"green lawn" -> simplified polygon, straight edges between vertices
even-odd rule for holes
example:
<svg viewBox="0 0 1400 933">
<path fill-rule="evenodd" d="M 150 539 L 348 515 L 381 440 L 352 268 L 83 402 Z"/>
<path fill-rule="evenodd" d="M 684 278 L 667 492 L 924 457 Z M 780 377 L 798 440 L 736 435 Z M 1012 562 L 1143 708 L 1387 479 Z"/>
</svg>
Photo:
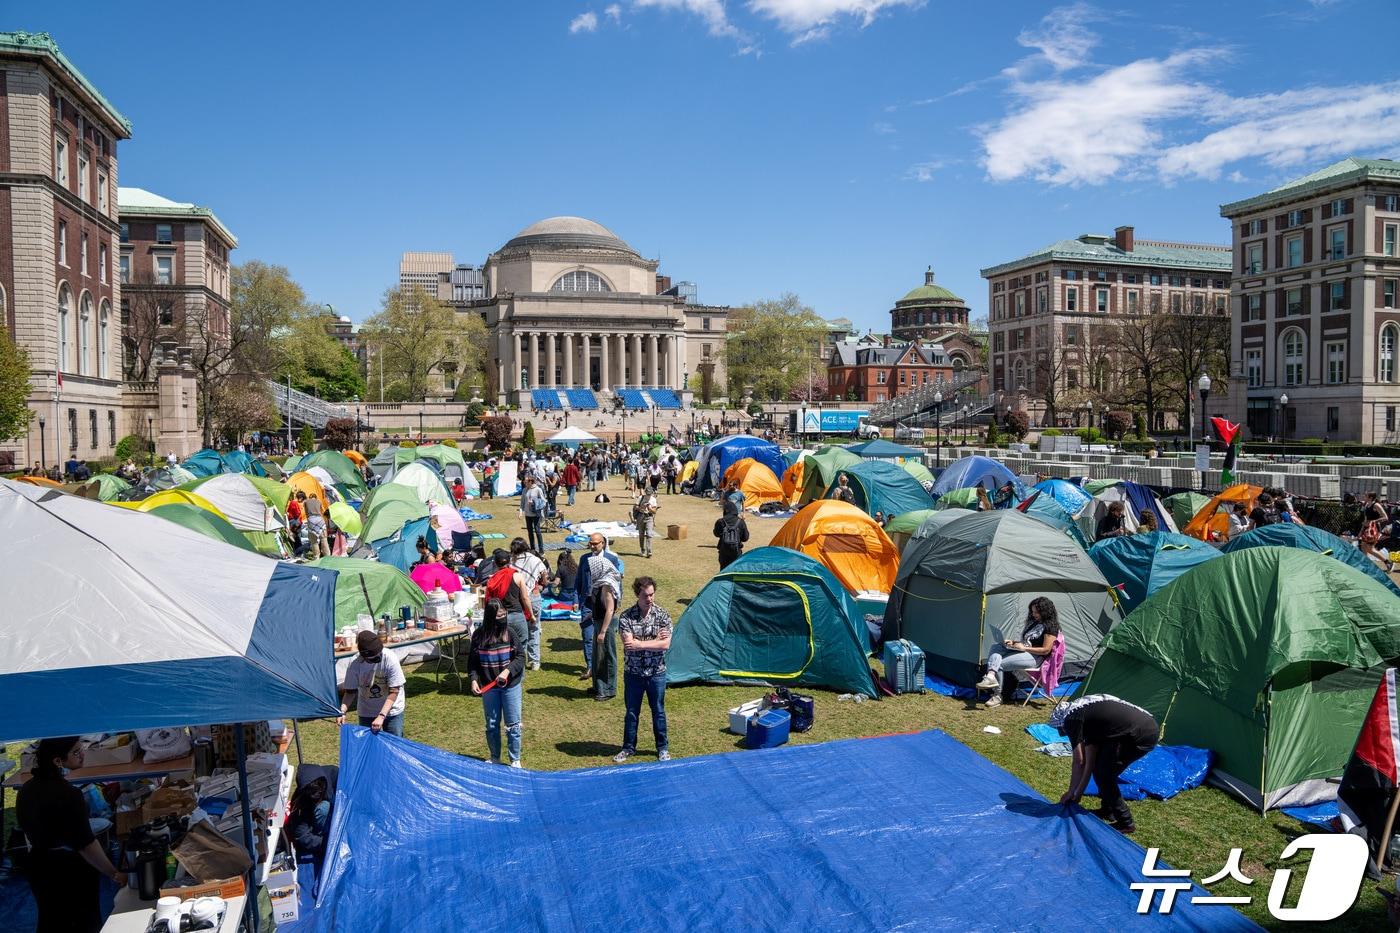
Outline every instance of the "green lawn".
<svg viewBox="0 0 1400 933">
<path fill-rule="evenodd" d="M 991 711 L 937 695 L 907 696 L 859 704 L 837 701 L 836 694 L 817 689 L 817 726 L 809 733 L 792 737 L 793 744 L 938 728 L 950 733 L 1053 800 L 1066 787 L 1069 764 L 1037 753 L 1023 726 L 1046 717 L 1045 707 L 1004 707 Z M 1233 845 L 1244 849 L 1243 869 L 1256 882 L 1249 888 L 1234 883 L 1214 885 L 1215 893 L 1252 895 L 1253 903 L 1244 913 L 1263 925 L 1282 926 L 1267 914 L 1267 886 L 1286 843 L 1304 831 L 1300 824 L 1278 814 L 1262 817 L 1218 790 L 1202 787 L 1165 802 L 1130 803 L 1139 827 L 1134 839 L 1144 847 L 1159 846 L 1164 860 L 1192 870 L 1196 881 L 1220 869 Z M 578 626 L 572 623 L 545 623 L 542 671 L 528 673 L 525 682 L 523 760 L 527 768 L 548 770 L 609 765 L 620 745 L 623 713 L 621 699 L 598 703 L 585 696 Z M 711 529 L 718 512 L 713 502 L 683 496 L 663 497 L 658 526 L 679 522 L 689 526 L 687 540 L 656 540 L 654 560 L 642 559 L 635 539 L 620 540 L 615 547 L 626 563 L 627 580 L 644 572 L 658 580 L 658 600 L 676 617 L 718 566 Z M 411 739 L 470 756 L 486 756 L 480 703 L 449 677 L 437 684 L 427 668 L 409 672 L 406 734 Z M 762 693 L 761 688 L 693 686 L 668 690 L 667 707 L 672 755 L 744 753 L 727 729 L 727 709 Z M 594 505 L 593 494 L 579 493 L 579 505 L 565 510 L 571 519 L 624 519 L 631 507 L 619 479 L 604 485 L 614 502 Z M 1373 883 L 1365 883 L 1357 906 L 1331 929 L 1385 928 L 1385 906 Z M 303 724 L 301 733 L 307 760 L 331 762 L 337 759 L 337 733 L 332 723 Z M 478 510 L 496 515 L 492 521 L 477 523 L 478 530 L 523 534 L 514 500 L 476 502 Z M 782 524 L 781 519 L 750 518 L 751 548 L 768 542 Z M 637 761 L 654 760 L 649 724 L 644 712 Z M 981 732 L 987 724 L 1001 728 L 999 736 Z M 1295 872 L 1295 892 L 1302 872 Z"/>
</svg>

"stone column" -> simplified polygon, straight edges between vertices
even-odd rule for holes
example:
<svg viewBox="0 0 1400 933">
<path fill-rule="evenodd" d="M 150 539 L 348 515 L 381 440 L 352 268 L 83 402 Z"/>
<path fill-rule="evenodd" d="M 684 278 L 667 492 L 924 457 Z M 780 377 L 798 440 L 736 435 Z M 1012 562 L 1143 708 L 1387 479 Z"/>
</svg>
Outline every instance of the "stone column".
<svg viewBox="0 0 1400 933">
<path fill-rule="evenodd" d="M 533 332 L 529 334 L 529 385 L 532 389 L 539 387 L 539 334 Z"/>
<path fill-rule="evenodd" d="M 564 383 L 566 387 L 575 385 L 574 374 L 575 348 L 573 334 L 564 334 L 563 340 L 564 364 Z"/>
<path fill-rule="evenodd" d="M 648 335 L 648 366 L 647 371 L 648 385 L 655 386 L 659 384 L 660 380 L 659 339 L 657 334 L 653 333 Z"/>
<path fill-rule="evenodd" d="M 630 355 L 631 373 L 631 384 L 635 386 L 644 385 L 644 377 L 642 373 L 642 335 L 634 333 L 631 337 L 631 351 Z"/>
<path fill-rule="evenodd" d="M 522 333 L 512 331 L 512 347 L 511 392 L 518 392 L 521 387 L 521 371 L 523 367 L 524 357 L 522 351 Z"/>
<path fill-rule="evenodd" d="M 581 382 L 584 387 L 591 389 L 591 334 L 584 333 L 580 335 L 580 350 Z"/>
<path fill-rule="evenodd" d="M 620 385 L 627 385 L 626 378 L 626 366 L 628 347 L 628 341 L 626 335 L 622 334 L 613 335 L 616 365 L 615 366 L 614 382 Z"/>
<path fill-rule="evenodd" d="M 546 337 L 546 377 L 544 381 L 545 387 L 552 388 L 556 387 L 556 335 L 549 333 Z"/>
<path fill-rule="evenodd" d="M 679 348 L 679 338 L 673 334 L 667 341 L 667 359 L 668 385 L 675 390 L 680 391 Z"/>
<path fill-rule="evenodd" d="M 610 373 L 609 346 L 613 339 L 611 334 L 600 334 L 600 390 L 605 391 L 611 391 Z"/>
</svg>

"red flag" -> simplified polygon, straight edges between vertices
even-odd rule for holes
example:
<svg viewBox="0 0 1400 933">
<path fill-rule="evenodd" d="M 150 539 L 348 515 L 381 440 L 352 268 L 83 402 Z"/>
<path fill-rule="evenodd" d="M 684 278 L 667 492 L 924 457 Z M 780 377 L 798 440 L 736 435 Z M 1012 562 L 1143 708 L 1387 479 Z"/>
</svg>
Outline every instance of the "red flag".
<svg viewBox="0 0 1400 933">
<path fill-rule="evenodd" d="M 1240 430 L 1240 425 L 1231 422 L 1221 417 L 1211 417 L 1211 422 L 1217 435 L 1226 447 L 1229 447 L 1235 440 Z"/>
<path fill-rule="evenodd" d="M 1016 507 L 1016 509 L 1026 513 L 1029 507 L 1038 497 L 1041 494 L 1042 490 L 1037 490 L 1030 496 Z"/>
<path fill-rule="evenodd" d="M 1400 755 L 1400 721 L 1397 717 L 1396 702 L 1396 669 L 1388 668 L 1379 686 L 1361 729 L 1351 758 L 1346 767 L 1338 793 L 1340 801 L 1350 811 L 1354 821 L 1365 826 L 1373 844 L 1381 837 L 1389 804 L 1400 782 L 1397 766 Z"/>
</svg>

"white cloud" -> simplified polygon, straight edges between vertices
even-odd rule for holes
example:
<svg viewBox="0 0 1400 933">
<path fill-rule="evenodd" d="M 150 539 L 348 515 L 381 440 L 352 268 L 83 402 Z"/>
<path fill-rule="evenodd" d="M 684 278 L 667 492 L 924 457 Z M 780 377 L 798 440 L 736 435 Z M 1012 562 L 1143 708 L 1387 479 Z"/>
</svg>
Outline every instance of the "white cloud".
<svg viewBox="0 0 1400 933">
<path fill-rule="evenodd" d="M 858 18 L 862 28 L 871 24 L 881 11 L 898 7 L 919 8 L 926 0 L 748 0 L 748 9 L 754 13 L 775 22 L 781 30 L 798 36 L 801 41 L 808 35 L 843 18 Z"/>
<path fill-rule="evenodd" d="M 1022 30 L 1017 38 L 1018 45 L 1036 50 L 1038 55 L 1032 57 L 1044 60 L 1057 72 L 1078 68 L 1088 64 L 1090 54 L 1099 41 L 1097 35 L 1087 28 L 1086 24 L 1102 18 L 1098 11 L 1084 1 L 1053 9 L 1037 26 Z"/>
<path fill-rule="evenodd" d="M 896 127 L 891 123 L 884 121 L 879 121 L 874 124 L 872 128 L 875 133 L 881 135 L 894 135 L 897 131 Z"/>
<path fill-rule="evenodd" d="M 700 18 L 711 35 L 721 37 L 744 38 L 740 30 L 731 23 L 722 0 L 634 0 L 634 5 L 638 8 L 654 8 L 672 11 L 687 12 Z"/>
<path fill-rule="evenodd" d="M 597 14 L 591 11 L 587 11 L 573 18 L 569 25 L 569 33 L 574 34 L 582 32 L 595 32 L 598 25 L 598 19 Z"/>
<path fill-rule="evenodd" d="M 615 23 L 620 23 L 622 12 L 620 4 L 614 3 L 604 7 L 604 14 Z"/>
<path fill-rule="evenodd" d="M 904 180 L 910 180 L 922 183 L 930 182 L 934 180 L 937 171 L 945 167 L 946 162 L 934 160 L 917 163 L 909 167 L 904 174 Z"/>
</svg>

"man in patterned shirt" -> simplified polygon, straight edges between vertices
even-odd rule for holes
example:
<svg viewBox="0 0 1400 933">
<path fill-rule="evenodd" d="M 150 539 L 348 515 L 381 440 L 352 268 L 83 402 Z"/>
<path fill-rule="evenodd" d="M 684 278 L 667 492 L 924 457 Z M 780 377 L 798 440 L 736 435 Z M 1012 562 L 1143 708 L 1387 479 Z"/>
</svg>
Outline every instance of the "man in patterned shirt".
<svg viewBox="0 0 1400 933">
<path fill-rule="evenodd" d="M 669 760 L 666 717 L 664 703 L 666 678 L 665 655 L 671 643 L 672 621 L 667 612 L 655 604 L 656 583 L 650 576 L 640 576 L 633 581 L 633 589 L 638 601 L 619 616 L 618 627 L 624 650 L 624 695 L 626 708 L 623 747 L 613 760 L 620 764 L 635 755 L 640 708 L 643 695 L 648 699 L 659 762 Z"/>
</svg>

